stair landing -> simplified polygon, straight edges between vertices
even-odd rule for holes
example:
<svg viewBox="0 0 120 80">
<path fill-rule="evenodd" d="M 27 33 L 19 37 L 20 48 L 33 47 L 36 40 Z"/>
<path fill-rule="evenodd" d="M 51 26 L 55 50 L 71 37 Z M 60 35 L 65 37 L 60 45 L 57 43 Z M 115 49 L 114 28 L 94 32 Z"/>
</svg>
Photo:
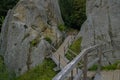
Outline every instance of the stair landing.
<svg viewBox="0 0 120 80">
<path fill-rule="evenodd" d="M 97 74 L 95 79 L 93 80 L 120 80 L 120 70 L 113 70 L 109 71 L 101 71 L 101 74 Z M 88 71 L 88 77 L 92 77 L 96 74 L 95 73 L 94 71 L 90 71 L 89 73 Z"/>
</svg>

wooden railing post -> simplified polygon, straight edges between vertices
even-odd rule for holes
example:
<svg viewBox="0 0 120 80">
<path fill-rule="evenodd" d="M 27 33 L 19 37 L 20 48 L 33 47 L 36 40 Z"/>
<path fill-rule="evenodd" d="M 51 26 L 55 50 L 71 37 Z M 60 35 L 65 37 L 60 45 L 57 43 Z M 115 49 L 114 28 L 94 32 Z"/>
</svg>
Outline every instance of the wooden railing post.
<svg viewBox="0 0 120 80">
<path fill-rule="evenodd" d="M 73 69 L 71 72 L 71 80 L 73 80 Z"/>
<path fill-rule="evenodd" d="M 78 64 L 76 68 L 76 72 L 78 75 L 79 66 L 78 68 Z"/>
<path fill-rule="evenodd" d="M 64 48 L 64 57 L 65 55 L 65 51 L 66 53 L 65 49 L 65 45 Z"/>
<path fill-rule="evenodd" d="M 84 59 L 84 63 L 83 68 L 84 66 L 83 71 L 83 80 L 87 80 L 87 60 L 88 62 L 87 54 L 85 54 Z"/>
<path fill-rule="evenodd" d="M 59 65 L 58 66 L 60 70 L 60 54 L 59 56 Z"/>
<path fill-rule="evenodd" d="M 100 73 L 102 64 L 101 63 L 102 54 L 101 47 L 100 48 L 98 51 L 98 58 L 99 56 L 98 65 L 98 73 Z"/>
</svg>

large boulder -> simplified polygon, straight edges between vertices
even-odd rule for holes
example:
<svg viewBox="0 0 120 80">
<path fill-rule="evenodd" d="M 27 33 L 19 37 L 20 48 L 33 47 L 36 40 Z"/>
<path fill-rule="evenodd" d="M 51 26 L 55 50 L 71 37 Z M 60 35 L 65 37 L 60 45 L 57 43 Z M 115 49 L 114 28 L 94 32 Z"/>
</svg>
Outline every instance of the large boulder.
<svg viewBox="0 0 120 80">
<path fill-rule="evenodd" d="M 59 7 L 58 2 L 57 0 L 20 0 L 16 6 L 11 10 L 9 10 L 4 22 L 1 33 L 0 50 L 1 51 L 0 55 L 3 55 L 5 63 L 10 71 L 13 71 L 18 75 L 22 74 L 33 67 L 41 63 L 43 63 L 42 62 L 47 54 L 49 54 L 49 50 L 50 46 L 48 42 L 47 41 L 48 39 L 52 41 L 53 44 L 57 42 L 58 44 L 62 39 L 62 35 L 60 31 L 58 30 L 57 26 L 61 24 L 63 24 Z"/>
<path fill-rule="evenodd" d="M 113 63 L 117 60 L 120 60 L 120 0 L 87 0 L 86 7 L 86 11 L 87 19 L 84 24 L 83 24 L 79 34 L 79 36 L 83 37 L 82 38 L 82 44 L 81 42 L 82 49 L 88 47 L 92 45 L 103 43 L 107 43 L 106 44 L 105 46 L 102 46 L 102 52 L 106 52 L 103 55 L 102 59 L 103 61 L 103 65 L 107 65 Z M 93 56 L 89 59 L 95 59 L 92 57 L 96 57 L 96 56 L 94 53 Z"/>
</svg>

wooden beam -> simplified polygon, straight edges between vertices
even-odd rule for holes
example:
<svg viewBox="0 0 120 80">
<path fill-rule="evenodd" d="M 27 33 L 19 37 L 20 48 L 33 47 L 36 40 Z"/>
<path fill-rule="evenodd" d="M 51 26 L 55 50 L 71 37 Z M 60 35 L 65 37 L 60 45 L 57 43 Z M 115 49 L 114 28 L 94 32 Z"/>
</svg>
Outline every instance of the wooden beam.
<svg viewBox="0 0 120 80">
<path fill-rule="evenodd" d="M 70 49 L 67 50 L 69 51 L 76 56 L 77 56 L 77 53 L 76 53 Z"/>
<path fill-rule="evenodd" d="M 87 80 L 87 61 L 88 63 L 87 53 L 84 57 L 84 61 L 83 72 L 83 80 Z"/>
</svg>

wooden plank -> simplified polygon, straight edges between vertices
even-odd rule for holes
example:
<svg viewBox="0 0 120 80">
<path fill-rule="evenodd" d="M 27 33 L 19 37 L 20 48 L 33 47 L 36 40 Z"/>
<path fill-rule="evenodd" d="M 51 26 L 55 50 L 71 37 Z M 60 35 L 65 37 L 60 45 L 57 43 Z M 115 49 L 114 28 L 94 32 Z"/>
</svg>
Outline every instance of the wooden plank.
<svg viewBox="0 0 120 80">
<path fill-rule="evenodd" d="M 98 58 L 99 56 L 98 64 L 98 68 L 97 72 L 100 73 L 102 64 L 101 61 L 102 55 L 101 46 L 99 50 L 98 48 Z"/>
<path fill-rule="evenodd" d="M 70 49 L 67 50 L 69 51 L 76 56 L 77 56 L 77 53 L 76 53 Z"/>
<path fill-rule="evenodd" d="M 52 48 L 56 51 L 58 50 L 53 46 L 51 44 L 51 48 Z"/>
<path fill-rule="evenodd" d="M 84 61 L 83 72 L 83 80 L 87 80 L 87 61 L 88 63 L 87 53 L 84 57 Z"/>
</svg>

